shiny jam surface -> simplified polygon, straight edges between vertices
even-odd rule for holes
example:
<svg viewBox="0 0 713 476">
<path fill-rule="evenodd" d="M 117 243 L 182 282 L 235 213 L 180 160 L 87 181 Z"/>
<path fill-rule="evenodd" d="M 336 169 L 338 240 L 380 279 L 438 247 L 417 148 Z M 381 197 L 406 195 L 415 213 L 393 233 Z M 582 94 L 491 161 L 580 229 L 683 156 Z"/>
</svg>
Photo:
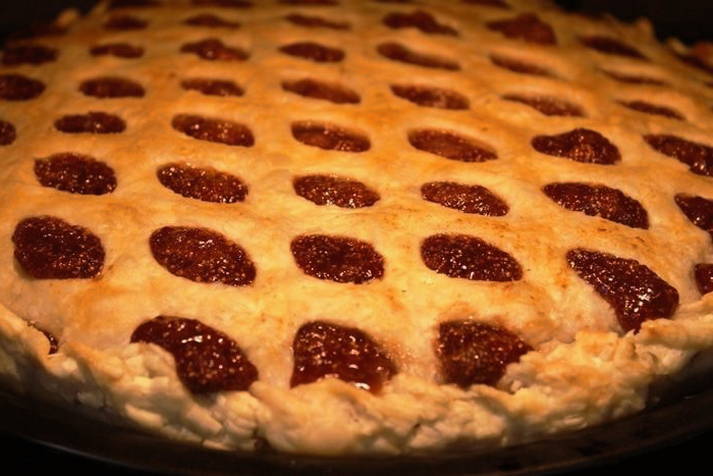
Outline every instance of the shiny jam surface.
<svg viewBox="0 0 713 476">
<path fill-rule="evenodd" d="M 336 151 L 357 153 L 369 150 L 371 145 L 369 139 L 364 135 L 330 124 L 317 123 L 306 121 L 294 122 L 291 127 L 293 137 L 298 141 L 306 145 L 323 149 Z"/>
<path fill-rule="evenodd" d="M 83 279 L 99 277 L 104 265 L 105 253 L 100 239 L 86 228 L 69 224 L 63 220 L 50 216 L 36 216 L 25 219 L 18 223 L 12 236 L 15 258 L 25 272 L 34 279 Z"/>
<path fill-rule="evenodd" d="M 418 52 L 410 49 L 400 43 L 392 42 L 378 44 L 377 49 L 378 53 L 384 57 L 394 61 L 430 68 L 450 70 L 460 70 L 459 64 L 451 60 L 434 55 Z"/>
<path fill-rule="evenodd" d="M 399 13 L 395 12 L 387 14 L 383 19 L 383 23 L 390 28 L 394 29 L 411 28 L 415 28 L 426 34 L 438 34 L 456 36 L 458 35 L 457 31 L 451 27 L 440 23 L 429 13 L 422 10 L 416 10 L 409 13 Z"/>
<path fill-rule="evenodd" d="M 445 383 L 455 384 L 465 389 L 474 384 L 496 385 L 504 374 L 507 366 L 512 363 L 519 361 L 520 357 L 530 351 L 531 347 L 517 336 L 504 328 L 473 321 L 449 321 L 440 323 L 435 349 L 440 362 L 442 375 Z"/>
<path fill-rule="evenodd" d="M 657 135 L 644 135 L 645 141 L 656 151 L 667 156 L 674 158 L 687 165 L 692 172 L 699 175 L 709 176 L 713 176 L 713 147 L 684 139 L 678 136 L 665 134 Z"/>
<path fill-rule="evenodd" d="M 338 104 L 357 104 L 361 101 L 359 95 L 355 92 L 343 86 L 333 83 L 329 83 L 308 78 L 298 80 L 288 81 L 282 81 L 282 88 L 287 91 L 306 97 L 325 100 Z"/>
<path fill-rule="evenodd" d="M 111 134 L 123 132 L 126 128 L 126 123 L 122 118 L 113 114 L 102 112 L 91 111 L 85 114 L 66 115 L 56 120 L 54 124 L 56 129 L 62 132 L 72 134 L 84 133 L 97 134 Z"/>
<path fill-rule="evenodd" d="M 167 226 L 155 231 L 151 236 L 149 242 L 152 254 L 158 263 L 172 274 L 200 283 L 220 283 L 232 286 L 246 286 L 252 284 L 256 276 L 256 268 L 252 261 L 243 248 L 216 232 L 203 228 L 199 228 L 172 226 Z"/>
<path fill-rule="evenodd" d="M 293 13 L 286 16 L 286 20 L 296 25 L 308 28 L 324 28 L 338 30 L 347 30 L 351 28 L 350 24 L 346 22 L 328 20 L 317 16 L 306 15 L 295 13 Z"/>
<path fill-rule="evenodd" d="M 162 185 L 174 192 L 185 197 L 208 202 L 221 203 L 233 203 L 243 201 L 248 193 L 248 187 L 238 178 L 230 174 L 209 168 L 200 168 L 181 163 L 169 163 L 157 169 L 157 178 Z"/>
<path fill-rule="evenodd" d="M 525 41 L 545 45 L 555 45 L 557 41 L 554 31 L 550 25 L 540 19 L 537 15 L 530 13 L 523 13 L 513 18 L 489 22 L 485 25 L 491 30 L 499 32 L 508 38 L 524 40 Z"/>
<path fill-rule="evenodd" d="M 326 377 L 334 377 L 353 384 L 362 389 L 378 393 L 386 382 L 397 372 L 396 367 L 384 350 L 365 333 L 355 328 L 341 326 L 321 321 L 316 321 L 302 325 L 295 336 L 293 347 L 294 367 L 290 383 L 292 387 L 317 381 Z"/>
<path fill-rule="evenodd" d="M 702 295 L 707 294 L 713 291 L 713 264 L 700 263 L 702 264 L 696 264 L 694 268 L 694 275 L 698 290 Z"/>
<path fill-rule="evenodd" d="M 582 109 L 577 105 L 567 101 L 558 98 L 545 96 L 529 96 L 518 94 L 508 94 L 501 97 L 506 100 L 519 103 L 524 104 L 547 116 L 583 117 L 585 115 Z"/>
<path fill-rule="evenodd" d="M 621 191 L 601 185 L 593 185 L 581 183 L 554 183 L 544 187 L 543 192 L 551 199 L 559 205 L 567 209 L 584 213 L 590 216 L 600 216 L 605 219 L 632 227 L 637 228 L 647 229 L 649 225 L 647 212 L 638 201 L 626 195 Z"/>
<path fill-rule="evenodd" d="M 144 88 L 138 83 L 130 79 L 118 77 L 100 77 L 83 81 L 80 85 L 80 90 L 84 95 L 102 98 L 144 97 L 145 93 Z"/>
<path fill-rule="evenodd" d="M 508 205 L 500 198 L 486 188 L 478 185 L 465 185 L 452 182 L 429 182 L 421 186 L 421 193 L 423 198 L 428 201 L 440 204 L 445 207 L 461 211 L 467 213 L 489 216 L 503 216 L 507 214 L 509 210 Z"/>
<path fill-rule="evenodd" d="M 496 281 L 501 282 L 516 281 L 522 278 L 522 269 L 519 263 L 509 254 L 479 238 L 467 235 L 451 234 L 440 234 L 430 236 L 421 243 L 421 254 L 423 262 L 429 269 L 452 278 L 459 278 L 477 281 Z"/>
<path fill-rule="evenodd" d="M 361 284 L 376 279 L 382 279 L 384 272 L 384 258 L 367 242 L 348 237 L 324 235 L 302 235 L 292 240 L 291 247 L 292 254 L 298 266 L 305 274 L 320 279 L 343 283 Z"/>
<path fill-rule="evenodd" d="M 204 78 L 190 78 L 182 81 L 181 84 L 182 88 L 186 90 L 194 90 L 206 95 L 219 96 L 242 96 L 244 93 L 243 89 L 234 82 L 230 80 L 223 80 Z"/>
<path fill-rule="evenodd" d="M 581 37 L 580 42 L 584 45 L 589 48 L 605 54 L 621 56 L 640 59 L 645 59 L 644 55 L 633 47 L 624 43 L 617 39 L 603 36 L 590 36 L 586 37 Z"/>
<path fill-rule="evenodd" d="M 35 160 L 34 171 L 37 179 L 41 185 L 70 193 L 89 195 L 101 195 L 113 192 L 117 185 L 115 174 L 113 169 L 103 162 L 97 160 L 90 156 L 73 153 L 59 153 L 48 157 Z"/>
<path fill-rule="evenodd" d="M 318 205 L 335 205 L 342 208 L 361 208 L 371 206 L 379 200 L 379 194 L 362 183 L 352 179 L 323 175 L 310 175 L 296 178 L 293 182 L 294 191 L 300 196 Z"/>
<path fill-rule="evenodd" d="M 325 46 L 315 42 L 306 41 L 293 43 L 279 47 L 280 51 L 286 54 L 320 63 L 329 62 L 339 62 L 344 59 L 345 54 L 341 49 Z"/>
<path fill-rule="evenodd" d="M 165 316 L 159 316 L 138 326 L 131 335 L 131 343 L 142 342 L 158 345 L 170 353 L 174 358 L 178 377 L 188 390 L 196 395 L 224 391 L 246 391 L 258 378 L 258 370 L 247 358 L 236 342 L 225 334 L 194 319 Z"/>
<path fill-rule="evenodd" d="M 16 46 L 10 46 L 5 48 L 2 55 L 2 64 L 6 66 L 14 66 L 23 64 L 36 65 L 54 61 L 58 58 L 58 53 L 57 49 L 41 45 L 20 45 Z"/>
<path fill-rule="evenodd" d="M 453 160 L 468 162 L 480 162 L 498 158 L 496 153 L 480 145 L 475 140 L 457 134 L 452 132 L 432 129 L 421 129 L 408 132 L 409 143 L 416 149 Z"/>
<path fill-rule="evenodd" d="M 537 136 L 532 139 L 531 144 L 536 151 L 548 155 L 566 158 L 579 162 L 604 165 L 611 165 L 621 161 L 621 155 L 617 147 L 601 134 L 592 130 L 579 128 L 561 134 L 548 136 L 544 135 Z"/>
<path fill-rule="evenodd" d="M 675 202 L 691 223 L 708 232 L 713 238 L 713 200 L 702 197 L 683 194 L 677 194 L 675 197 Z"/>
<path fill-rule="evenodd" d="M 620 325 L 625 332 L 633 330 L 637 333 L 645 320 L 671 317 L 678 306 L 679 300 L 678 292 L 649 268 L 632 259 L 619 258 L 611 254 L 580 248 L 568 251 L 566 256 L 569 266 L 605 300 L 613 307 Z"/>
<path fill-rule="evenodd" d="M 246 52 L 239 48 L 227 46 L 220 39 L 214 38 L 208 38 L 203 40 L 184 44 L 180 49 L 181 52 L 194 54 L 202 59 L 212 61 L 243 61 L 247 60 L 249 56 Z"/>
<path fill-rule="evenodd" d="M 34 79 L 18 74 L 2 74 L 0 77 L 0 100 L 13 101 L 24 101 L 33 99 L 39 96 L 45 89 L 45 85 L 42 81 Z"/>
<path fill-rule="evenodd" d="M 469 102 L 467 98 L 461 94 L 451 90 L 429 86 L 411 85 L 391 85 L 391 91 L 397 96 L 420 106 L 442 109 L 459 110 L 465 110 L 469 108 Z"/>
<path fill-rule="evenodd" d="M 199 115 L 185 114 L 178 114 L 172 120 L 172 127 L 176 130 L 192 138 L 205 141 L 225 144 L 231 146 L 250 147 L 254 145 L 254 138 L 250 129 L 245 125 L 232 121 L 221 119 L 204 117 Z"/>
</svg>

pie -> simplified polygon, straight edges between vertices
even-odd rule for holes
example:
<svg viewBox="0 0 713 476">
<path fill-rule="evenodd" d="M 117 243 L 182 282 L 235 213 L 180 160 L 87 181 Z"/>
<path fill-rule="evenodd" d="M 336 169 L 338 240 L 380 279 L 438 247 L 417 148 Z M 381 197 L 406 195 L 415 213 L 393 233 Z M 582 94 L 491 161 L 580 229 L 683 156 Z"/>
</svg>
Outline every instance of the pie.
<svg viewBox="0 0 713 476">
<path fill-rule="evenodd" d="M 606 422 L 644 409 L 655 385 L 680 381 L 713 342 L 713 131 L 713 58 L 710 47 L 657 42 L 646 20 L 629 24 L 562 11 L 548 3 L 511 0 L 264 0 L 116 0 L 100 3 L 85 19 L 67 12 L 49 29 L 8 42 L 0 56 L 0 352 L 0 375 L 16 391 L 74 405 L 174 438 L 227 449 L 273 448 L 281 452 L 330 455 L 410 453 L 508 445 Z"/>
</svg>

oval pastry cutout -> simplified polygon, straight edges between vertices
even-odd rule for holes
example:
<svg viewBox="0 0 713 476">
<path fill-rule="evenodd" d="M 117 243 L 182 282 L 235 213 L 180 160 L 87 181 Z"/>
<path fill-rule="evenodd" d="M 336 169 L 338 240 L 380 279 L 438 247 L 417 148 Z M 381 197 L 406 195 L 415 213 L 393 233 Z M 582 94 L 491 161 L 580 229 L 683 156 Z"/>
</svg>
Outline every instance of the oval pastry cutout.
<svg viewBox="0 0 713 476">
<path fill-rule="evenodd" d="M 515 17 L 486 23 L 488 29 L 499 32 L 507 38 L 523 40 L 523 41 L 545 45 L 555 45 L 557 41 L 554 31 L 550 25 L 542 21 L 536 14 L 530 13 L 524 13 Z"/>
<path fill-rule="evenodd" d="M 193 167 L 187 164 L 175 163 L 169 163 L 157 169 L 157 178 L 161 184 L 175 193 L 186 197 L 208 202 L 223 203 L 232 203 L 244 201 L 249 189 L 240 179 L 230 174 L 210 168 L 201 168 Z"/>
<path fill-rule="evenodd" d="M 117 185 L 114 170 L 103 162 L 97 160 L 90 156 L 73 153 L 59 153 L 48 157 L 35 160 L 34 171 L 37 179 L 42 186 L 54 188 L 61 191 L 72 193 L 88 195 L 101 195 L 113 192 Z"/>
<path fill-rule="evenodd" d="M 172 120 L 171 125 L 175 130 L 195 139 L 205 141 L 225 144 L 231 146 L 250 147 L 254 145 L 254 138 L 250 129 L 243 124 L 225 119 L 213 118 L 190 114 L 178 114 Z"/>
<path fill-rule="evenodd" d="M 555 183 L 544 186 L 543 192 L 558 205 L 570 210 L 584 213 L 589 216 L 599 216 L 604 219 L 635 228 L 648 229 L 649 224 L 647 212 L 638 201 L 626 195 L 619 190 L 601 185 L 592 185 L 581 183 Z"/>
<path fill-rule="evenodd" d="M 100 275 L 104 265 L 105 253 L 100 239 L 89 230 L 80 226 L 72 225 L 61 219 L 50 216 L 38 216 L 25 219 L 18 223 L 12 237 L 15 258 L 25 272 L 32 277 L 38 279 L 83 279 L 94 278 Z"/>
<path fill-rule="evenodd" d="M 460 65 L 452 60 L 435 55 L 414 51 L 399 43 L 393 42 L 386 42 L 377 46 L 377 52 L 384 57 L 391 60 L 423 67 L 449 70 L 453 71 L 460 70 Z"/>
<path fill-rule="evenodd" d="M 306 78 L 301 80 L 283 81 L 281 85 L 284 90 L 306 97 L 324 100 L 332 102 L 336 104 L 356 104 L 360 103 L 360 98 L 357 93 L 341 85 Z"/>
<path fill-rule="evenodd" d="M 615 164 L 621 160 L 619 149 L 605 137 L 596 131 L 582 128 L 578 128 L 571 131 L 556 135 L 540 135 L 533 138 L 531 142 L 532 147 L 540 153 L 552 156 L 567 158 L 578 162 L 605 165 Z"/>
<path fill-rule="evenodd" d="M 451 90 L 429 86 L 419 85 L 401 85 L 395 84 L 390 86 L 392 93 L 397 96 L 407 100 L 419 106 L 451 110 L 467 110 L 469 107 L 469 102 L 467 98 L 459 93 Z"/>
<path fill-rule="evenodd" d="M 2 56 L 2 64 L 6 66 L 15 66 L 24 64 L 33 65 L 38 65 L 56 60 L 58 56 L 58 50 L 54 48 L 48 47 L 41 45 L 29 45 L 21 45 L 5 47 Z"/>
<path fill-rule="evenodd" d="M 168 316 L 159 316 L 139 325 L 131 335 L 131 343 L 143 342 L 158 345 L 173 355 L 175 362 L 177 375 L 185 387 L 193 394 L 202 394 L 226 391 L 246 391 L 258 378 L 258 370 L 247 358 L 236 342 L 227 335 L 194 319 Z"/>
<path fill-rule="evenodd" d="M 64 133 L 73 134 L 85 133 L 96 134 L 113 134 L 123 132 L 126 128 L 126 124 L 124 120 L 118 116 L 109 113 L 92 111 L 85 114 L 66 115 L 56 120 L 54 124 L 56 129 Z"/>
<path fill-rule="evenodd" d="M 384 273 L 384 259 L 369 243 L 354 238 L 315 234 L 317 235 L 302 235 L 292 240 L 291 251 L 298 267 L 307 275 L 324 280 L 329 280 L 340 283 L 348 283 L 361 284 L 376 279 L 382 278 Z"/>
<path fill-rule="evenodd" d="M 33 99 L 39 96 L 45 89 L 45 84 L 41 81 L 18 74 L 2 74 L 0 77 L 0 100 L 13 101 L 24 101 Z"/>
<path fill-rule="evenodd" d="M 105 43 L 107 44 L 102 44 L 91 47 L 90 52 L 91 56 L 106 56 L 111 55 L 119 58 L 130 59 L 138 58 L 144 55 L 144 50 L 142 47 L 133 45 L 126 43 Z"/>
<path fill-rule="evenodd" d="M 393 12 L 386 15 L 383 20 L 383 24 L 392 29 L 413 28 L 417 29 L 426 34 L 437 34 L 454 36 L 458 36 L 458 32 L 451 27 L 440 23 L 434 18 L 432 14 L 422 10 L 416 10 L 410 13 Z"/>
<path fill-rule="evenodd" d="M 604 54 L 628 57 L 639 59 L 646 59 L 643 54 L 633 47 L 614 38 L 603 36 L 590 36 L 586 37 L 580 37 L 580 41 L 584 46 Z"/>
<path fill-rule="evenodd" d="M 15 126 L 11 123 L 0 119 L 0 146 L 6 146 L 12 144 L 15 140 L 17 136 L 16 130 Z"/>
<path fill-rule="evenodd" d="M 678 206 L 691 223 L 703 230 L 707 231 L 713 239 L 713 200 L 702 197 L 685 194 L 676 194 L 675 201 Z"/>
<path fill-rule="evenodd" d="M 644 320 L 671 317 L 678 307 L 679 299 L 678 292 L 649 268 L 635 260 L 620 258 L 610 254 L 592 250 L 579 248 L 568 251 L 566 256 L 569 266 L 603 298 L 614 310 L 620 325 L 625 332 L 631 331 L 638 332 Z"/>
<path fill-rule="evenodd" d="M 508 94 L 501 97 L 508 101 L 520 103 L 528 106 L 547 116 L 583 117 L 585 115 L 582 109 L 577 105 L 570 102 L 555 97 L 545 96 L 531 96 L 519 94 Z"/>
<path fill-rule="evenodd" d="M 244 249 L 235 243 L 226 239 L 222 234 L 203 228 L 172 226 L 167 226 L 153 232 L 149 241 L 151 251 L 156 261 L 170 273 L 199 283 L 220 283 L 232 286 L 246 286 L 252 284 L 256 276 L 256 268 Z"/>
<path fill-rule="evenodd" d="M 452 182 L 430 182 L 422 185 L 421 190 L 422 197 L 428 201 L 439 204 L 445 207 L 461 211 L 465 213 L 489 216 L 503 216 L 507 214 L 509 210 L 508 206 L 504 201 L 484 187 L 477 185 L 465 185 Z"/>
<path fill-rule="evenodd" d="M 695 265 L 694 270 L 694 275 L 698 290 L 703 295 L 713 292 L 713 264 L 704 263 L 700 263 Z"/>
<path fill-rule="evenodd" d="M 309 121 L 292 122 L 291 128 L 293 137 L 298 141 L 306 145 L 326 150 L 357 153 L 369 150 L 371 145 L 368 137 L 359 133 L 345 129 L 336 125 L 317 123 Z"/>
<path fill-rule="evenodd" d="M 317 381 L 326 377 L 333 377 L 353 384 L 359 388 L 375 393 L 379 392 L 383 386 L 396 372 L 396 367 L 386 353 L 365 333 L 355 328 L 341 326 L 322 321 L 314 321 L 302 325 L 295 336 L 293 344 L 294 367 L 290 383 L 292 387 Z"/>
<path fill-rule="evenodd" d="M 684 139 L 678 136 L 662 134 L 663 135 L 648 135 L 644 136 L 645 141 L 656 151 L 669 157 L 672 157 L 689 166 L 690 171 L 696 174 L 710 177 L 713 176 L 713 147 Z"/>
<path fill-rule="evenodd" d="M 436 354 L 440 361 L 441 371 L 445 383 L 455 384 L 464 389 L 474 384 L 496 385 L 504 374 L 507 366 L 512 363 L 519 361 L 521 356 L 532 350 L 530 346 L 514 334 L 503 328 L 479 322 L 465 320 L 444 322 L 439 325 L 436 347 Z"/>
<path fill-rule="evenodd" d="M 109 98 L 142 97 L 145 95 L 145 91 L 141 84 L 127 78 L 115 77 L 111 77 L 107 76 L 90 79 L 83 81 L 80 85 L 80 90 L 84 95 L 104 99 Z"/>
<path fill-rule="evenodd" d="M 481 162 L 498 158 L 497 154 L 486 146 L 474 139 L 451 132 L 447 131 L 431 129 L 419 129 L 408 132 L 408 141 L 416 149 L 449 159 L 465 162 Z"/>
<path fill-rule="evenodd" d="M 224 44 L 220 39 L 214 38 L 208 38 L 203 40 L 184 44 L 179 50 L 183 53 L 190 53 L 195 55 L 202 59 L 212 61 L 246 61 L 249 57 L 248 53 L 241 49 L 236 47 L 231 47 Z"/>
<path fill-rule="evenodd" d="M 424 263 L 429 269 L 452 278 L 459 278 L 477 281 L 488 281 L 505 282 L 521 280 L 523 272 L 520 264 L 509 254 L 477 237 L 459 234 L 440 234 L 430 236 L 421 243 L 421 256 Z"/>
<path fill-rule="evenodd" d="M 345 56 L 343 50 L 326 46 L 313 42 L 296 42 L 280 47 L 279 50 L 288 55 L 320 63 L 341 62 Z"/>
<path fill-rule="evenodd" d="M 229 96 L 241 97 L 244 93 L 242 88 L 234 82 L 230 80 L 224 80 L 204 78 L 191 78 L 181 81 L 181 87 L 185 90 L 194 90 L 206 95 L 226 97 Z"/>
<path fill-rule="evenodd" d="M 300 196 L 318 205 L 335 205 L 342 208 L 361 208 L 371 206 L 379 200 L 379 194 L 362 183 L 356 180 L 346 178 L 324 175 L 310 175 L 296 178 L 293 182 L 294 191 Z"/>
</svg>

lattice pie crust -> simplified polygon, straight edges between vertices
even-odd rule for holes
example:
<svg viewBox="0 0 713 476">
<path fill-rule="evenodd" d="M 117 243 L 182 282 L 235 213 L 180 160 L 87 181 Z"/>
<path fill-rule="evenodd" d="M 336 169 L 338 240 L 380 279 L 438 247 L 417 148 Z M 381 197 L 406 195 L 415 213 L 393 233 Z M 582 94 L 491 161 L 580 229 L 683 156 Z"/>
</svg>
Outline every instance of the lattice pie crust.
<svg viewBox="0 0 713 476">
<path fill-rule="evenodd" d="M 499 446 L 589 426 L 644 409 L 650 385 L 666 375 L 677 375 L 691 358 L 713 344 L 711 237 L 713 230 L 713 65 L 707 45 L 690 50 L 677 42 L 659 45 L 645 20 L 631 25 L 562 12 L 548 3 L 520 1 L 214 0 L 162 3 L 158 0 L 118 0 L 101 4 L 83 20 L 68 12 L 53 27 L 8 42 L 0 59 L 0 372 L 19 391 L 94 407 L 168 436 L 224 448 L 253 449 L 258 441 L 280 451 L 319 454 L 392 453 L 439 450 L 458 444 Z"/>
</svg>

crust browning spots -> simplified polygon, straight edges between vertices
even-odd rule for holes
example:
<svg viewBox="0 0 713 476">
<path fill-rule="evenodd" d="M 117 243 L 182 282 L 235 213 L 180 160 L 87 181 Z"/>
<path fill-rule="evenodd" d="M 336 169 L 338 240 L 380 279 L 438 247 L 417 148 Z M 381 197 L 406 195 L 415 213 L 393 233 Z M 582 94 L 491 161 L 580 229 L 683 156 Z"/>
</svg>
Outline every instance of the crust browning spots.
<svg viewBox="0 0 713 476">
<path fill-rule="evenodd" d="M 172 274 L 198 283 L 220 283 L 232 286 L 246 286 L 252 284 L 256 276 L 256 270 L 252 261 L 242 247 L 226 239 L 222 234 L 203 228 L 172 226 L 167 226 L 153 232 L 149 241 L 151 251 L 156 261 L 163 267 Z"/>
<path fill-rule="evenodd" d="M 387 58 L 394 61 L 430 68 L 450 70 L 453 71 L 460 70 L 459 64 L 449 59 L 440 56 L 418 52 L 410 49 L 400 43 L 392 42 L 388 42 L 379 44 L 377 48 L 378 53 Z"/>
<path fill-rule="evenodd" d="M 446 131 L 431 129 L 420 129 L 408 132 L 408 139 L 410 144 L 416 149 L 453 160 L 468 162 L 481 162 L 496 159 L 497 155 L 495 152 L 471 138 Z"/>
<path fill-rule="evenodd" d="M 473 321 L 450 321 L 440 323 L 435 349 L 440 362 L 441 370 L 445 383 L 455 384 L 465 389 L 474 384 L 482 384 L 494 386 L 503 376 L 508 365 L 519 361 L 521 356 L 532 350 L 530 346 L 513 333 L 503 328 Z"/>
<path fill-rule="evenodd" d="M 294 122 L 291 127 L 293 136 L 296 140 L 306 145 L 319 148 L 326 150 L 330 150 L 355 153 L 364 152 L 370 149 L 370 141 L 366 136 L 331 124 L 323 124 L 306 121 Z"/>
<path fill-rule="evenodd" d="M 536 151 L 551 156 L 567 158 L 579 162 L 604 165 L 611 165 L 621 161 L 621 155 L 617 147 L 601 134 L 593 130 L 578 128 L 571 131 L 551 136 L 543 135 L 537 136 L 532 139 L 531 144 Z"/>
<path fill-rule="evenodd" d="M 296 335 L 293 344 L 294 366 L 290 384 L 292 387 L 313 382 L 328 377 L 336 378 L 353 384 L 359 388 L 378 393 L 386 382 L 397 372 L 396 367 L 384 350 L 367 335 L 359 329 L 341 326 L 321 321 L 314 321 L 301 326 Z"/>
<path fill-rule="evenodd" d="M 542 21 L 536 14 L 530 13 L 523 13 L 513 18 L 502 20 L 489 22 L 485 25 L 491 30 L 499 32 L 508 38 L 519 39 L 529 42 L 545 45 L 555 45 L 557 41 L 554 31 L 550 25 Z"/>
<path fill-rule="evenodd" d="M 246 391 L 258 378 L 258 370 L 247 358 L 242 350 L 234 340 L 227 335 L 194 319 L 169 316 L 159 316 L 143 323 L 134 330 L 130 338 L 131 343 L 142 342 L 158 345 L 173 355 L 175 362 L 177 376 L 191 393 L 200 394 L 228 391 Z"/>
<path fill-rule="evenodd" d="M 24 219 L 18 223 L 12 237 L 15 258 L 24 271 L 30 276 L 36 279 L 85 279 L 98 277 L 103 268 L 105 253 L 100 239 L 89 230 L 83 227 L 72 225 L 58 218 L 50 216 L 36 216 Z"/>
<path fill-rule="evenodd" d="M 453 234 L 440 234 L 430 236 L 421 243 L 421 256 L 424 263 L 429 269 L 452 278 L 459 278 L 477 281 L 494 281 L 501 282 L 516 281 L 522 279 L 522 269 L 520 265 L 512 256 L 479 238 L 467 235 Z"/>
<path fill-rule="evenodd" d="M 626 259 L 602 252 L 578 248 L 567 252 L 567 261 L 570 267 L 606 301 L 613 307 L 620 325 L 625 332 L 633 330 L 637 333 L 645 320 L 671 317 L 677 308 L 679 300 L 678 292 L 649 268 L 632 259 Z"/>
<path fill-rule="evenodd" d="M 292 240 L 291 249 L 292 254 L 298 266 L 305 274 L 320 279 L 343 283 L 361 284 L 376 279 L 382 279 L 384 272 L 384 261 L 382 256 L 367 242 L 348 237 L 324 235 L 302 235 Z"/>
<path fill-rule="evenodd" d="M 249 128 L 243 124 L 228 120 L 213 118 L 209 118 L 197 115 L 185 114 L 178 114 L 172 120 L 172 127 L 176 130 L 188 136 L 198 140 L 225 144 L 232 146 L 250 147 L 254 145 L 254 138 Z"/>
</svg>

